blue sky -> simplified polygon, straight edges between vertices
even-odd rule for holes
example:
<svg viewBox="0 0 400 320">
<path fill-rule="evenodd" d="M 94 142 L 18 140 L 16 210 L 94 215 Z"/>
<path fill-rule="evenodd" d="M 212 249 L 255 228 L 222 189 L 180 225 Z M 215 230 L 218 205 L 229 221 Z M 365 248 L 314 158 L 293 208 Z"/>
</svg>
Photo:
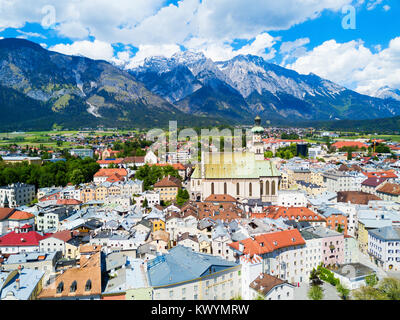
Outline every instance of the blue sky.
<svg viewBox="0 0 400 320">
<path fill-rule="evenodd" d="M 266 60 L 306 74 L 313 72 L 325 78 L 360 92 L 373 95 L 383 86 L 400 89 L 400 22 L 400 2 L 396 0 L 234 0 L 121 0 L 117 1 L 101 0 L 64 1 L 50 0 L 0 0 L 0 38 L 19 37 L 36 42 L 49 49 L 67 54 L 83 55 L 96 59 L 104 59 L 126 68 L 133 68 L 139 65 L 149 56 L 162 55 L 169 57 L 182 50 L 200 51 L 213 60 L 227 60 L 238 54 L 251 54 L 263 56 Z M 355 9 L 355 29 L 343 29 L 341 20 L 347 15 L 341 10 L 349 4 Z"/>
</svg>

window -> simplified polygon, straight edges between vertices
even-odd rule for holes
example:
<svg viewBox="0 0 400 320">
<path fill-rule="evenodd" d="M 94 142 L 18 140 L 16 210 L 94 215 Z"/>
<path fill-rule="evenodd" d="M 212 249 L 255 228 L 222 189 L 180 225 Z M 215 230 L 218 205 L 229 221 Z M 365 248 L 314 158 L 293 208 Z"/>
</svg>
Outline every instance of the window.
<svg viewBox="0 0 400 320">
<path fill-rule="evenodd" d="M 211 183 L 211 194 L 213 194 L 215 193 L 214 190 L 215 192 L 214 183 Z"/>
<path fill-rule="evenodd" d="M 70 287 L 70 292 L 76 292 L 77 288 L 77 282 L 75 281 L 74 280 Z"/>
<path fill-rule="evenodd" d="M 251 198 L 252 194 L 252 183 L 249 183 L 249 195 Z"/>
<path fill-rule="evenodd" d="M 85 285 L 85 291 L 90 291 L 92 287 L 92 283 L 90 279 L 88 280 L 87 281 Z"/>
<path fill-rule="evenodd" d="M 56 293 L 57 292 L 58 293 L 62 293 L 62 292 L 64 289 L 64 283 L 62 282 L 61 281 L 57 287 Z"/>
<path fill-rule="evenodd" d="M 276 189 L 276 185 L 275 181 L 272 181 L 271 188 L 271 195 L 275 195 L 276 194 L 276 190 L 274 189 Z"/>
<path fill-rule="evenodd" d="M 240 187 L 238 182 L 236 185 L 236 194 L 239 195 L 240 191 Z"/>
<path fill-rule="evenodd" d="M 266 181 L 266 195 L 269 195 L 270 194 L 270 190 L 269 192 L 270 186 L 269 181 Z"/>
<path fill-rule="evenodd" d="M 227 184 L 225 181 L 224 186 L 224 194 L 227 194 Z"/>
</svg>

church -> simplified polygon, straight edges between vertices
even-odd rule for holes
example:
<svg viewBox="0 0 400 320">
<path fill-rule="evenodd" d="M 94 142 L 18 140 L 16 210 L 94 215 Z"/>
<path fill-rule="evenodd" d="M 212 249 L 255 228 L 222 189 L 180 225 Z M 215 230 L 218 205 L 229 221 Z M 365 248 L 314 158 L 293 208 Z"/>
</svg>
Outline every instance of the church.
<svg viewBox="0 0 400 320">
<path fill-rule="evenodd" d="M 261 119 L 257 116 L 255 120 L 255 125 L 252 129 L 253 138 L 248 152 L 223 152 L 203 153 L 201 163 L 196 166 L 191 178 L 189 190 L 191 199 L 197 201 L 203 201 L 212 194 L 227 194 L 240 201 L 247 199 L 252 199 L 275 203 L 277 200 L 281 176 L 274 164 L 270 161 L 264 160 L 264 151 L 262 137 L 264 130 L 261 126 Z"/>
</svg>

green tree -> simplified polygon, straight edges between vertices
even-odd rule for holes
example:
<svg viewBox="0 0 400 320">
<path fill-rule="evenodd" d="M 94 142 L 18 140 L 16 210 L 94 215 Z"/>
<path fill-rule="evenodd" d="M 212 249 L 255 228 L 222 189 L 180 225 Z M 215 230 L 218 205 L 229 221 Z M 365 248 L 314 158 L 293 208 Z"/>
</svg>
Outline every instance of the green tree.
<svg viewBox="0 0 400 320">
<path fill-rule="evenodd" d="M 340 283 L 339 282 L 336 286 L 336 289 L 340 296 L 342 300 L 348 300 L 350 293 L 350 289 L 346 288 L 345 286 Z"/>
<path fill-rule="evenodd" d="M 322 300 L 324 296 L 323 290 L 320 286 L 314 285 L 316 286 L 311 286 L 307 294 L 308 298 L 312 300 Z"/>
<path fill-rule="evenodd" d="M 267 158 L 273 158 L 273 154 L 272 151 L 267 151 L 265 152 L 264 153 L 264 157 Z"/>
<path fill-rule="evenodd" d="M 378 282 L 377 278 L 375 274 L 370 274 L 372 275 L 367 276 L 365 279 L 366 284 L 371 287 L 374 287 Z"/>
<path fill-rule="evenodd" d="M 72 184 L 77 185 L 78 185 L 85 182 L 85 179 L 81 169 L 76 169 L 72 171 L 69 177 L 69 180 Z"/>
<path fill-rule="evenodd" d="M 388 300 L 387 296 L 377 289 L 370 286 L 364 286 L 352 292 L 352 295 L 355 300 Z"/>
<path fill-rule="evenodd" d="M 379 282 L 378 286 L 378 290 L 384 294 L 389 300 L 400 300 L 400 280 L 399 280 L 395 278 L 384 278 Z"/>
<path fill-rule="evenodd" d="M 148 202 L 147 198 L 145 198 L 142 205 L 143 208 L 148 208 Z"/>
</svg>

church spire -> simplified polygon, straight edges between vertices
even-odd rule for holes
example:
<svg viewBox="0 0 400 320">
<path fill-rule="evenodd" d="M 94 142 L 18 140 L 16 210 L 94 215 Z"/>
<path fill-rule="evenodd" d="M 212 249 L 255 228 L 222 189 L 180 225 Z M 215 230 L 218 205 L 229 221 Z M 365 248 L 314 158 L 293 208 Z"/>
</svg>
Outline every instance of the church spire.
<svg viewBox="0 0 400 320">
<path fill-rule="evenodd" d="M 9 201 L 7 195 L 7 193 L 5 193 L 5 196 L 3 206 L 5 208 L 9 208 Z"/>
</svg>

